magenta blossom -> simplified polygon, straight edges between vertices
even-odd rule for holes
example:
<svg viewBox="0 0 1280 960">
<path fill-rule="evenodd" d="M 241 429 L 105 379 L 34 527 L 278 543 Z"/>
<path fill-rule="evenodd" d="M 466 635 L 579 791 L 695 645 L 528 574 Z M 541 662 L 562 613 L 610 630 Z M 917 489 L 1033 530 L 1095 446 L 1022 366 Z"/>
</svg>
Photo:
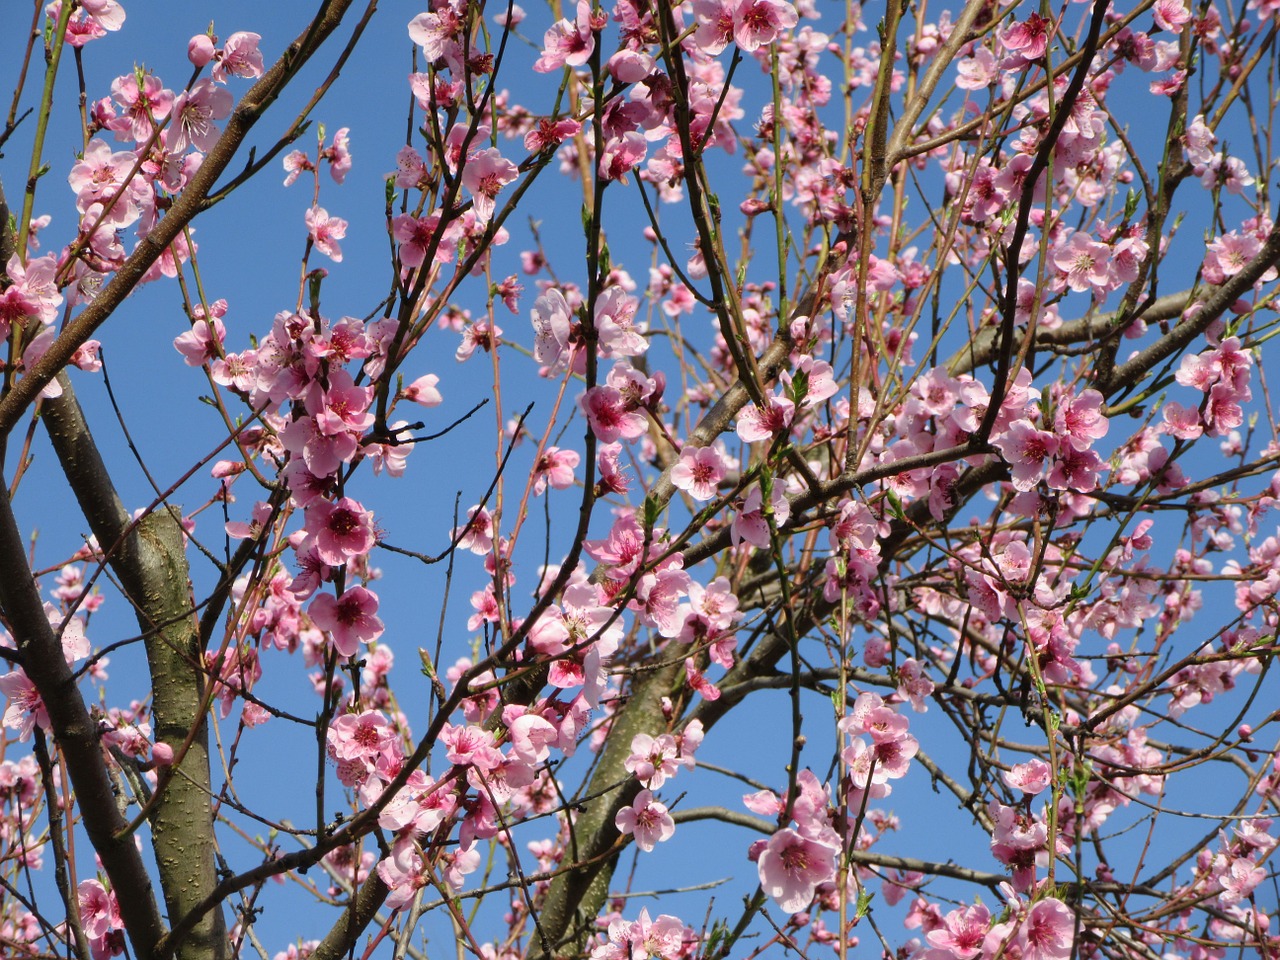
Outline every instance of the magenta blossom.
<svg viewBox="0 0 1280 960">
<path fill-rule="evenodd" d="M 312 601 L 307 612 L 317 627 L 330 633 L 335 647 L 342 657 L 352 657 L 356 652 L 360 642 L 370 642 L 383 634 L 384 626 L 376 614 L 379 605 L 377 595 L 363 586 L 357 586 L 345 591 L 339 598 L 327 593 L 320 593 Z"/>
<path fill-rule="evenodd" d="M 319 558 L 331 566 L 340 566 L 355 558 L 367 554 L 377 541 L 372 512 L 365 510 L 357 500 L 345 497 L 335 502 L 316 500 L 306 509 L 306 527 L 307 538 L 302 548 L 314 547 Z"/>
</svg>

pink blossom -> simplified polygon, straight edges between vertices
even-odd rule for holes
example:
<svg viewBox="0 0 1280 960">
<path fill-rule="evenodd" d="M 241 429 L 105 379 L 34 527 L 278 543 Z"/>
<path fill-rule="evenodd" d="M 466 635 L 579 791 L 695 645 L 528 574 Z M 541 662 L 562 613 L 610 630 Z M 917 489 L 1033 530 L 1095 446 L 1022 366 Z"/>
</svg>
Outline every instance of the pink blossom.
<svg viewBox="0 0 1280 960">
<path fill-rule="evenodd" d="M 1203 435 L 1204 430 L 1201 422 L 1199 410 L 1194 407 L 1185 407 L 1175 401 L 1166 401 L 1161 409 L 1162 420 L 1161 431 L 1181 440 L 1194 440 Z"/>
<path fill-rule="evenodd" d="M 88 144 L 81 160 L 74 164 L 68 176 L 68 183 L 76 194 L 77 208 L 85 219 L 89 218 L 90 208 L 95 204 L 102 204 L 101 208 L 91 221 L 121 227 L 130 225 L 139 218 L 145 205 L 149 205 L 149 192 L 140 178 L 135 178 L 126 186 L 126 180 L 137 160 L 137 155 L 129 151 L 112 152 L 106 141 L 95 139 Z M 105 214 L 106 205 L 118 194 L 122 194 Z"/>
<path fill-rule="evenodd" d="M 202 68 L 212 61 L 217 52 L 212 38 L 206 33 L 194 35 L 188 42 L 188 58 L 191 63 L 198 68 Z"/>
<path fill-rule="evenodd" d="M 440 378 L 433 374 L 425 374 L 400 391 L 399 396 L 402 398 L 426 407 L 433 407 L 443 402 L 442 396 L 437 387 Z"/>
<path fill-rule="evenodd" d="M 347 226 L 346 220 L 330 216 L 323 207 L 312 207 L 305 213 L 305 220 L 310 237 L 316 248 L 336 262 L 341 262 L 343 258 L 341 248 L 337 241 L 345 237 Z"/>
<path fill-rule="evenodd" d="M 229 115 L 234 100 L 229 92 L 209 79 L 197 81 L 191 89 L 180 94 L 174 101 L 169 125 L 164 132 L 165 148 L 174 153 L 182 153 L 192 146 L 206 154 L 218 139 L 220 131 L 213 123 Z"/>
<path fill-rule="evenodd" d="M 1025 491 L 1033 489 L 1040 480 L 1045 463 L 1059 451 L 1059 441 L 1054 434 L 1036 428 L 1027 419 L 1013 421 L 1004 433 L 992 440 L 993 445 L 999 450 L 1010 467 L 1012 482 L 1016 489 Z"/>
<path fill-rule="evenodd" d="M 1253 184 L 1256 180 L 1249 172 L 1243 161 L 1233 156 L 1224 157 L 1216 153 L 1203 167 L 1197 167 L 1195 173 L 1199 176 L 1201 184 L 1205 189 L 1225 188 L 1229 194 L 1241 195 L 1245 188 Z"/>
<path fill-rule="evenodd" d="M 1075 291 L 1105 290 L 1109 279 L 1107 267 L 1111 253 L 1107 246 L 1092 240 L 1086 233 L 1078 231 L 1072 235 L 1068 243 L 1057 248 L 1053 255 L 1053 262 L 1066 276 L 1066 284 Z"/>
<path fill-rule="evenodd" d="M 931 946 L 946 951 L 957 960 L 973 960 L 981 954 L 985 939 L 990 927 L 990 911 L 980 903 L 970 907 L 953 909 L 944 917 L 942 925 L 927 932 L 926 937 Z"/>
<path fill-rule="evenodd" d="M 1032 12 L 1025 21 L 1013 23 L 1004 33 L 1000 40 L 1007 49 L 1018 54 L 1026 61 L 1035 61 L 1045 56 L 1052 22 L 1043 18 L 1038 14 Z"/>
<path fill-rule="evenodd" d="M 539 496 L 545 491 L 548 485 L 556 489 L 567 489 L 573 485 L 575 468 L 579 465 L 581 455 L 571 450 L 563 450 L 555 446 L 550 446 L 542 454 L 535 466 L 534 473 L 534 493 Z"/>
<path fill-rule="evenodd" d="M 623 448 L 621 444 L 615 443 L 603 443 L 597 447 L 597 466 L 600 476 L 599 482 L 605 491 L 623 495 L 628 492 L 630 484 L 619 461 Z"/>
<path fill-rule="evenodd" d="M 397 759 L 403 754 L 396 730 L 379 710 L 371 710 L 358 713 L 343 713 L 332 721 L 326 734 L 326 748 L 328 756 L 335 761 L 359 761 L 371 769 L 380 758 Z"/>
<path fill-rule="evenodd" d="M 321 151 L 321 155 L 329 160 L 329 169 L 332 179 L 339 184 L 343 183 L 352 166 L 352 159 L 349 147 L 349 128 L 343 127 L 336 131 L 331 142 L 330 146 Z"/>
<path fill-rule="evenodd" d="M 811 409 L 820 405 L 835 395 L 839 389 L 835 381 L 833 368 L 825 361 L 817 360 L 811 356 L 804 356 L 797 362 L 795 375 L 785 371 L 779 376 L 785 389 L 792 394 L 797 394 L 801 381 L 804 385 L 804 394 L 791 397 L 794 402 L 798 402 L 803 409 Z"/>
<path fill-rule="evenodd" d="M 302 172 L 315 171 L 315 166 L 303 151 L 293 150 L 284 157 L 282 163 L 287 175 L 283 182 L 286 187 L 292 185 L 298 178 Z"/>
<path fill-rule="evenodd" d="M 49 728 L 49 718 L 42 699 L 34 684 L 19 667 L 0 677 L 0 691 L 6 698 L 8 703 L 3 716 L 3 725 L 7 728 L 19 731 L 19 740 L 25 741 L 30 737 L 32 729 L 38 724 L 43 730 Z"/>
<path fill-rule="evenodd" d="M 608 386 L 597 386 L 586 391 L 579 399 L 579 404 L 587 418 L 589 426 L 598 439 L 605 443 L 611 443 L 620 439 L 635 440 L 647 431 L 647 421 L 642 414 L 628 410 L 624 404 L 622 394 L 615 388 Z"/>
<path fill-rule="evenodd" d="M 219 300 L 210 305 L 209 318 L 205 320 L 202 309 L 198 309 L 199 316 L 194 320 L 191 329 L 175 338 L 174 347 L 183 355 L 185 363 L 190 366 L 199 367 L 218 358 L 226 333 L 221 317 L 225 315 L 227 308 L 226 300 Z"/>
<path fill-rule="evenodd" d="M 313 548 L 320 559 L 331 566 L 340 566 L 357 557 L 367 554 L 376 543 L 377 535 L 374 527 L 372 511 L 366 511 L 358 501 L 345 497 L 335 502 L 320 500 L 312 503 L 306 510 L 306 526 L 307 538 L 302 549 Z"/>
<path fill-rule="evenodd" d="M 694 41 L 704 53 L 715 56 L 721 53 L 734 38 L 734 9 L 736 5 L 730 0 L 693 0 L 693 8 L 699 24 L 694 34 Z"/>
<path fill-rule="evenodd" d="M 769 523 L 762 510 L 762 496 L 759 486 L 753 486 L 732 521 L 731 530 L 732 539 L 735 544 L 745 541 L 761 549 L 768 549 L 771 542 L 771 533 Z M 775 483 L 770 498 L 775 527 L 784 526 L 790 515 L 790 503 L 781 489 Z"/>
<path fill-rule="evenodd" d="M 1187 8 L 1184 0 L 1156 0 L 1152 10 L 1155 22 L 1161 29 L 1177 32 L 1191 19 L 1191 15 Z"/>
<path fill-rule="evenodd" d="M 794 913 L 804 909 L 812 900 L 818 886 L 834 879 L 838 850 L 829 845 L 805 838 L 791 828 L 785 828 L 772 835 L 758 859 L 758 872 L 761 885 L 765 893 L 774 899 L 785 912 Z"/>
<path fill-rule="evenodd" d="M 81 0 L 81 5 L 87 14 L 95 20 L 100 26 L 109 31 L 117 31 L 122 27 L 126 17 L 124 9 L 114 0 Z"/>
<path fill-rule="evenodd" d="M 775 41 L 779 36 L 795 27 L 798 21 L 797 9 L 786 0 L 738 0 L 733 9 L 734 39 L 741 50 L 749 53 Z"/>
<path fill-rule="evenodd" d="M 1068 444 L 1059 446 L 1046 479 L 1047 485 L 1052 489 L 1087 493 L 1096 489 L 1102 472 L 1107 469 L 1107 465 L 1094 450 L 1079 450 Z"/>
<path fill-rule="evenodd" d="M 648 626 L 657 628 L 661 636 L 669 638 L 677 636 L 683 625 L 683 619 L 680 614 L 679 601 L 686 595 L 690 581 L 689 574 L 679 567 L 679 553 L 665 562 L 659 570 L 643 574 L 636 590 L 636 599 L 631 602 L 630 607 L 638 612 L 640 621 Z"/>
<path fill-rule="evenodd" d="M 979 90 L 994 84 L 998 76 L 998 67 L 994 53 L 986 47 L 979 46 L 974 51 L 972 56 L 957 61 L 958 76 L 955 82 L 956 87 L 967 90 Z"/>
<path fill-rule="evenodd" d="M 462 765 L 474 765 L 484 772 L 492 771 L 501 765 L 503 758 L 497 749 L 493 735 L 484 728 L 474 724 L 456 725 L 445 723 L 440 734 L 440 742 L 447 747 L 446 757 L 452 763 Z"/>
<path fill-rule="evenodd" d="M 537 362 L 548 366 L 550 375 L 557 375 L 567 368 L 574 349 L 571 345 L 572 313 L 562 291 L 552 286 L 534 301 L 531 317 L 535 332 L 534 358 Z"/>
<path fill-rule="evenodd" d="M 1021 790 L 1025 794 L 1029 796 L 1037 795 L 1048 787 L 1051 776 L 1051 769 L 1043 760 L 1033 759 L 1024 763 L 1016 764 L 1008 771 L 1003 773 L 1003 778 L 1010 787 Z"/>
<path fill-rule="evenodd" d="M 1022 960 L 1065 960 L 1071 955 L 1074 936 L 1075 918 L 1072 910 L 1057 898 L 1046 898 L 1036 902 L 1029 910 L 1020 930 L 1020 935 L 1023 942 Z"/>
<path fill-rule="evenodd" d="M 1078 450 L 1089 449 L 1094 441 L 1107 435 L 1110 424 L 1101 411 L 1105 400 L 1098 391 L 1090 388 L 1080 392 L 1068 392 L 1060 398 L 1055 414 L 1054 426 L 1059 435 Z"/>
<path fill-rule="evenodd" d="M 109 120 L 106 126 L 115 133 L 117 140 L 133 140 L 143 144 L 151 137 L 156 123 L 168 117 L 174 101 L 174 94 L 163 86 L 158 77 L 136 71 L 117 78 L 112 83 L 112 99 L 123 109 L 123 115 Z"/>
<path fill-rule="evenodd" d="M 437 12 L 428 12 L 417 15 L 408 23 L 408 33 L 411 39 L 422 48 L 426 61 L 431 64 L 446 56 L 451 47 L 457 47 L 455 38 L 460 26 L 456 13 L 449 6 L 444 6 Z"/>
<path fill-rule="evenodd" d="M 107 891 L 98 880 L 84 880 L 77 886 L 77 896 L 80 918 L 86 936 L 93 941 L 100 940 L 113 930 L 122 928 L 123 924 L 119 914 L 119 907 L 113 892 Z"/>
<path fill-rule="evenodd" d="M 678 462 L 671 468 L 670 479 L 676 488 L 687 492 L 695 500 L 704 502 L 714 499 L 717 494 L 719 482 L 725 477 L 725 467 L 723 459 L 715 448 L 686 446 L 681 452 Z"/>
<path fill-rule="evenodd" d="M 525 135 L 524 142 L 525 149 L 532 153 L 537 153 L 557 147 L 565 140 L 577 134 L 581 129 L 581 124 L 576 120 L 569 118 L 554 120 L 550 118 L 542 118 L 534 129 Z"/>
<path fill-rule="evenodd" d="M 397 154 L 397 166 L 394 183 L 398 189 L 412 189 L 421 186 L 426 177 L 425 164 L 420 154 L 411 146 L 406 145 L 401 147 Z"/>
<path fill-rule="evenodd" d="M 670 838 L 675 833 L 675 824 L 666 806 L 653 798 L 652 791 L 646 789 L 640 791 L 631 805 L 620 809 L 615 818 L 615 825 L 622 835 L 633 835 L 637 846 L 644 852 L 651 852 L 657 844 Z"/>
<path fill-rule="evenodd" d="M 636 298 L 629 296 L 623 287 L 615 284 L 603 291 L 597 299 L 594 312 L 594 321 L 599 337 L 600 356 L 606 358 L 639 356 L 648 350 L 648 342 L 636 328 L 635 317 L 639 304 Z"/>
<path fill-rule="evenodd" d="M 43 323 L 56 322 L 58 309 L 63 304 L 63 297 L 56 285 L 57 263 L 55 257 L 51 255 L 28 260 L 25 266 L 15 253 L 9 260 L 5 271 L 12 284 L 0 294 L 0 325 L 12 325 L 23 321 L 28 317 L 35 317 Z"/>
<path fill-rule="evenodd" d="M 470 155 L 465 162 L 462 175 L 462 183 L 472 195 L 474 211 L 479 224 L 487 224 L 493 215 L 495 205 L 494 200 L 502 188 L 516 179 L 519 171 L 515 164 L 501 156 L 496 148 L 487 148 Z"/>
<path fill-rule="evenodd" d="M 690 688 L 707 701 L 714 701 L 720 699 L 721 691 L 707 679 L 694 658 L 690 657 L 685 659 L 684 663 L 686 678 Z"/>
<path fill-rule="evenodd" d="M 262 55 L 258 48 L 261 36 L 254 32 L 240 31 L 232 34 L 228 37 L 217 59 L 212 72 L 213 79 L 219 82 L 225 82 L 228 75 L 252 79 L 262 76 L 264 68 Z"/>
<path fill-rule="evenodd" d="M 327 593 L 320 593 L 312 600 L 307 612 L 317 627 L 330 633 L 336 650 L 342 657 L 352 657 L 356 652 L 360 642 L 371 642 L 383 633 L 384 625 L 376 615 L 379 603 L 376 594 L 361 585 L 346 590 L 339 598 Z"/>
<path fill-rule="evenodd" d="M 737 436 L 745 442 L 750 443 L 771 439 L 774 435 L 784 430 L 790 425 L 794 412 L 794 403 L 785 397 L 770 396 L 767 410 L 762 410 L 753 404 L 748 406 L 739 414 L 736 429 Z"/>
<path fill-rule="evenodd" d="M 1258 863 L 1246 857 L 1237 857 L 1220 854 L 1215 857 L 1213 864 L 1213 874 L 1222 889 L 1217 901 L 1225 905 L 1237 904 L 1249 897 L 1258 885 L 1266 879 L 1267 872 Z"/>
<path fill-rule="evenodd" d="M 534 65 L 534 70 L 541 73 L 551 72 L 566 66 L 577 67 L 586 64 L 595 47 L 595 36 L 592 28 L 590 3 L 585 0 L 578 0 L 575 20 L 560 19 L 544 33 L 544 50 Z"/>
<path fill-rule="evenodd" d="M 631 754 L 624 762 L 624 767 L 649 789 L 654 790 L 660 789 L 667 779 L 675 776 L 678 771 L 679 744 L 672 734 L 663 734 L 657 737 L 642 733 L 634 736 L 631 745 Z"/>
<path fill-rule="evenodd" d="M 647 150 L 647 143 L 642 133 L 635 131 L 629 131 L 618 137 L 610 138 L 606 143 L 598 165 L 599 175 L 604 180 L 623 180 L 625 175 L 644 160 Z"/>
</svg>

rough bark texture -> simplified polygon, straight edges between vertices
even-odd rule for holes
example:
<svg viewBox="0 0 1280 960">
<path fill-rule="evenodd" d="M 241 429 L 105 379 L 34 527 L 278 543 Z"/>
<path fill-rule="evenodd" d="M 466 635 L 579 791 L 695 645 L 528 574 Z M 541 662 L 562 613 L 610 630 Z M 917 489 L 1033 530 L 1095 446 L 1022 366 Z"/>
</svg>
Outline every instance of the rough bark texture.
<svg viewBox="0 0 1280 960">
<path fill-rule="evenodd" d="M 176 508 L 160 509 L 132 526 L 102 461 L 68 378 L 61 376 L 62 396 L 48 404 L 44 419 L 59 461 L 81 507 L 133 607 L 146 647 L 151 677 L 156 740 L 170 746 L 181 761 L 161 784 L 151 815 L 152 839 L 170 923 L 175 923 L 216 886 L 207 726 L 202 708 L 205 682 L 196 618 L 192 605 L 182 531 Z M 177 955 L 185 960 L 222 960 L 227 954 L 225 925 L 220 909 L 204 916 Z"/>
<path fill-rule="evenodd" d="M 15 636 L 25 673 L 39 691 L 49 717 L 50 727 L 65 761 L 77 796 L 83 826 L 114 888 L 125 893 L 118 896 L 121 914 L 138 960 L 150 960 L 164 928 L 151 887 L 151 881 L 132 836 L 119 836 L 126 825 L 118 810 L 110 775 L 105 762 L 97 727 L 77 689 L 70 667 L 65 663 L 60 642 L 44 613 L 42 600 L 29 567 L 23 562 L 24 544 L 5 485 L 0 482 L 0 607 Z"/>
<path fill-rule="evenodd" d="M 595 920 L 604 905 L 621 847 L 609 852 L 621 835 L 613 823 L 619 810 L 633 800 L 641 785 L 624 767 L 634 736 L 641 733 L 656 735 L 667 730 L 660 701 L 684 675 L 683 656 L 669 647 L 662 658 L 668 663 L 642 681 L 612 723 L 587 793 L 591 798 L 574 821 L 573 833 L 578 847 L 570 849 L 570 857 L 584 865 L 554 878 L 539 917 L 539 930 L 529 954 L 531 960 L 548 960 L 567 945 L 567 954 L 577 955 L 586 936 L 595 930 Z"/>
</svg>

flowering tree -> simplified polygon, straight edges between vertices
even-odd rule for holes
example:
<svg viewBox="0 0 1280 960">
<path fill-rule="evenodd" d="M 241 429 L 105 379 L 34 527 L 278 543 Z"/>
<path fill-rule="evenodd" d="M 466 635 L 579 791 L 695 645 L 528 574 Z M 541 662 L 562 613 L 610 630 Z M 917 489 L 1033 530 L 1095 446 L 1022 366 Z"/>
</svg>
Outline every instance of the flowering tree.
<svg viewBox="0 0 1280 960">
<path fill-rule="evenodd" d="M 442 942 L 487 960 L 871 956 L 948 960 L 1280 956 L 1273 819 L 1280 800 L 1274 677 L 1280 582 L 1280 437 L 1265 378 L 1280 252 L 1272 195 L 1280 2 L 890 2 L 883 10 L 802 0 L 620 0 L 541 12 L 445 0 L 411 16 L 328 0 L 286 37 L 208 30 L 144 68 L 118 42 L 137 26 L 116 0 L 37 2 L 28 35 L 7 12 L 15 93 L 0 140 L 0 336 L 0 599 L 4 750 L 0 766 L 0 941 L 5 957 L 425 957 Z M 309 127 L 339 77 L 396 49 L 411 63 L 404 116 L 366 136 Z M 297 243 L 275 266 L 298 279 L 283 302 L 255 302 L 216 258 L 219 214 L 265 223 L 269 196 Z M 142 302 L 162 305 L 171 371 L 128 365 L 140 334 L 124 324 Z M 154 401 L 158 377 L 206 401 L 180 428 Z M 427 592 L 440 604 L 439 623 L 390 615 L 394 598 Z M 345 200 L 363 165 L 386 207 L 362 213 Z M 176 432 L 200 438 L 197 463 L 164 455 Z M 652 877 L 671 899 L 639 909 L 631 898 Z M 125 392 L 150 399 L 147 417 L 123 414 Z M 53 95 L 73 72 L 80 111 Z M 731 895 L 704 891 L 729 872 Z"/>
</svg>

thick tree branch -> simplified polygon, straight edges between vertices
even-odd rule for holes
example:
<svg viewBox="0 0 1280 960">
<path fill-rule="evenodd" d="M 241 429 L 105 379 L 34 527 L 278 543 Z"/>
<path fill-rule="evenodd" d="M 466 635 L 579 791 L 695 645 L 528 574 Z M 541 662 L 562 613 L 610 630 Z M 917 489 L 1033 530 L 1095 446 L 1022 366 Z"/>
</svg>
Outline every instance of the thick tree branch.
<svg viewBox="0 0 1280 960">
<path fill-rule="evenodd" d="M 131 836 L 120 835 L 126 825 L 117 808 L 112 781 L 107 769 L 97 730 L 64 657 L 61 644 L 47 619 L 36 583 L 25 560 L 24 542 L 13 513 L 6 484 L 0 482 L 0 564 L 5 572 L 0 578 L 0 607 L 14 632 L 25 673 L 38 690 L 49 717 L 51 728 L 65 761 L 75 790 L 84 827 L 114 888 L 129 893 L 119 898 L 121 916 L 138 960 L 152 960 L 156 945 L 165 930 L 152 890 L 150 877 Z"/>
</svg>

